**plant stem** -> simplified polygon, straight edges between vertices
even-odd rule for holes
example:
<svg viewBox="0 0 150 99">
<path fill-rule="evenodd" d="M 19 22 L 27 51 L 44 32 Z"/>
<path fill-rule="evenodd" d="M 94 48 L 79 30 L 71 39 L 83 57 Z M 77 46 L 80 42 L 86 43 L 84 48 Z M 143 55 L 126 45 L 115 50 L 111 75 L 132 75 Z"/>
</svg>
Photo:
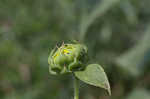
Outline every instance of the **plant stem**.
<svg viewBox="0 0 150 99">
<path fill-rule="evenodd" d="M 79 99 L 79 83 L 78 79 L 74 76 L 74 99 Z"/>
</svg>

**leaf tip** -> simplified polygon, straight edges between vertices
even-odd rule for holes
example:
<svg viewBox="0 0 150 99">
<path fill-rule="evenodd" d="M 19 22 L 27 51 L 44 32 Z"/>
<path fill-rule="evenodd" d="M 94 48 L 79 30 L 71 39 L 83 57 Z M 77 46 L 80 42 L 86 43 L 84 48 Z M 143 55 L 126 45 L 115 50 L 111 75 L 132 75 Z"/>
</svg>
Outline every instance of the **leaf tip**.
<svg viewBox="0 0 150 99">
<path fill-rule="evenodd" d="M 110 96 L 111 96 L 111 89 L 109 83 L 109 82 L 105 84 L 105 88 Z"/>
</svg>

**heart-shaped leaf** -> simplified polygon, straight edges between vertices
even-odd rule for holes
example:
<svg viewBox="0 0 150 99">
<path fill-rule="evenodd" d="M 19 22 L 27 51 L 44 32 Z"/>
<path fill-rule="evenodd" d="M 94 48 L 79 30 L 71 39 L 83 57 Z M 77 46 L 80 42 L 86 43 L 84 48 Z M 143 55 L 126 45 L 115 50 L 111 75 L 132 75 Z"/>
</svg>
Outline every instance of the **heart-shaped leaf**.
<svg viewBox="0 0 150 99">
<path fill-rule="evenodd" d="M 103 69 L 100 65 L 96 64 L 89 64 L 84 71 L 81 71 L 75 72 L 75 76 L 82 81 L 88 84 L 99 87 L 106 89 L 108 92 L 110 96 L 111 94 L 110 86 L 108 81 L 107 76 Z"/>
</svg>

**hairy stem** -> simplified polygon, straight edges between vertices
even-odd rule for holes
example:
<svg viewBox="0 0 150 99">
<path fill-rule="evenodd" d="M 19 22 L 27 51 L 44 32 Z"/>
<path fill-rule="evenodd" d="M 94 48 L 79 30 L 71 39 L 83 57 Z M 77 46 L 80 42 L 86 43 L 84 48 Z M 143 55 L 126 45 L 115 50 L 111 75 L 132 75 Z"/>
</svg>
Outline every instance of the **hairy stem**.
<svg viewBox="0 0 150 99">
<path fill-rule="evenodd" d="M 79 99 L 79 83 L 78 79 L 74 76 L 74 99 Z"/>
</svg>

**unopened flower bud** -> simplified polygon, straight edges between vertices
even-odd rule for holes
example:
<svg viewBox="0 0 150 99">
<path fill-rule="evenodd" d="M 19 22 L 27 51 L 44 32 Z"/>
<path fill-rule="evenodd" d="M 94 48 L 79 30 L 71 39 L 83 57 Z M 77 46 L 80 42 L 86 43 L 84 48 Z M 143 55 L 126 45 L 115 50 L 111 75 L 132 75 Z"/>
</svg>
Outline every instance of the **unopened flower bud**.
<svg viewBox="0 0 150 99">
<path fill-rule="evenodd" d="M 49 70 L 51 74 L 61 74 L 71 72 L 83 70 L 85 68 L 87 61 L 87 47 L 85 45 L 81 44 L 77 44 L 79 43 L 75 44 L 62 44 L 59 48 L 55 49 L 52 50 L 48 59 L 48 62 L 50 66 L 49 65 Z"/>
</svg>

